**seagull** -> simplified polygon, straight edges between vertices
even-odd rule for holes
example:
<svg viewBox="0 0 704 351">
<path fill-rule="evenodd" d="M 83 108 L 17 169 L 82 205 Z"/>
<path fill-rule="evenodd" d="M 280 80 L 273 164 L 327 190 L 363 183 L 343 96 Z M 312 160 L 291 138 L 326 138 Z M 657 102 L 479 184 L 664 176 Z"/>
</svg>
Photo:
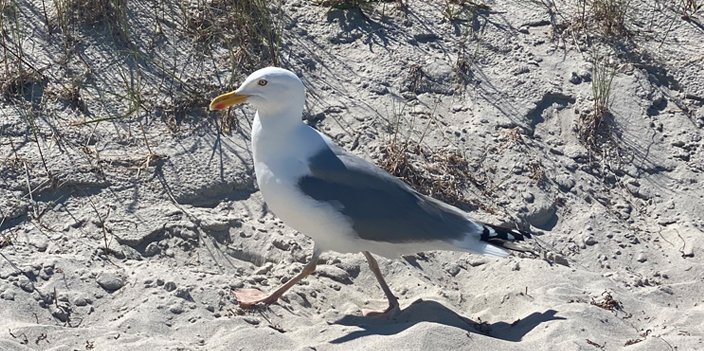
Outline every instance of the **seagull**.
<svg viewBox="0 0 704 351">
<path fill-rule="evenodd" d="M 419 193 L 402 181 L 378 167 L 342 149 L 328 137 L 303 122 L 302 117 L 305 99 L 305 86 L 294 73 L 282 68 L 267 67 L 250 74 L 237 90 L 217 97 L 210 103 L 210 110 L 220 110 L 242 103 L 249 103 L 256 108 L 251 133 L 253 160 L 257 183 L 268 208 L 287 225 L 314 240 L 313 256 L 300 273 L 268 295 L 257 289 L 241 289 L 234 292 L 240 306 L 244 308 L 276 302 L 286 291 L 313 272 L 322 252 L 363 253 L 390 305 L 383 311 L 362 310 L 365 316 L 391 318 L 400 311 L 398 301 L 389 288 L 372 253 L 389 258 L 432 250 L 466 251 L 497 257 L 506 257 L 510 253 L 506 250 L 531 251 L 516 243 L 532 237 L 528 232 L 491 225 L 474 220 L 465 212 L 455 207 Z"/>
</svg>

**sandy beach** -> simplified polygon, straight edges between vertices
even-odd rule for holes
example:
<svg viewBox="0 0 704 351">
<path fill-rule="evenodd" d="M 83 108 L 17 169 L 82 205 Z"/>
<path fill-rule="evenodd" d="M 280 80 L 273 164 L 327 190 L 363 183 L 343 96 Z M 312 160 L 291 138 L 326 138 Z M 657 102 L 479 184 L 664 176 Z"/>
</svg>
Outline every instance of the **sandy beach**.
<svg viewBox="0 0 704 351">
<path fill-rule="evenodd" d="M 475 2 L 467 0 L 274 0 L 150 0 L 141 2 L 125 0 L 0 0 L 3 61 L 0 67 L 0 350 L 648 350 L 704 350 L 704 89 L 704 11 L 691 1 L 620 0 Z M 243 105 L 220 112 L 207 111 L 211 98 L 235 89 L 252 71 L 265 66 L 281 66 L 299 75 L 308 92 L 303 119 L 348 151 L 386 169 L 423 193 L 460 207 L 479 221 L 531 231 L 534 254 L 521 253 L 502 259 L 461 252 L 432 251 L 392 259 L 378 258 L 380 268 L 403 310 L 392 321 L 361 316 L 362 308 L 385 309 L 387 302 L 362 254 L 323 253 L 316 272 L 294 287 L 276 304 L 249 309 L 239 307 L 232 291 L 243 287 L 271 291 L 299 272 L 312 255 L 313 241 L 284 224 L 268 209 L 256 184 L 251 149 L 252 106 Z"/>
</svg>

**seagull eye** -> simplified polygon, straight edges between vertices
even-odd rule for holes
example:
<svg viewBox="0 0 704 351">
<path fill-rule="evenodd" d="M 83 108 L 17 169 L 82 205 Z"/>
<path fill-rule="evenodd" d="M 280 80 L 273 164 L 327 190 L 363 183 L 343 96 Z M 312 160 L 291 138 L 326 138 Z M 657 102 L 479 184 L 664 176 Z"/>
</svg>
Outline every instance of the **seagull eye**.
<svg viewBox="0 0 704 351">
<path fill-rule="evenodd" d="M 261 86 L 266 86 L 268 82 L 266 79 L 262 79 L 258 81 L 258 85 Z"/>
</svg>

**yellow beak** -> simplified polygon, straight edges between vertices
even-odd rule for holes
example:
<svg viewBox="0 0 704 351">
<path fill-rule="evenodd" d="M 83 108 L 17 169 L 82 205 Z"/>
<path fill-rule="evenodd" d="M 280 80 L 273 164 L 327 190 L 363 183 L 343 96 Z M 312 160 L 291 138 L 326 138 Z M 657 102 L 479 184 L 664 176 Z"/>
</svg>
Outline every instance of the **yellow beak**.
<svg viewBox="0 0 704 351">
<path fill-rule="evenodd" d="M 221 110 L 231 106 L 243 103 L 252 95 L 243 94 L 239 94 L 235 91 L 228 93 L 219 96 L 212 100 L 209 106 L 209 110 Z"/>
</svg>

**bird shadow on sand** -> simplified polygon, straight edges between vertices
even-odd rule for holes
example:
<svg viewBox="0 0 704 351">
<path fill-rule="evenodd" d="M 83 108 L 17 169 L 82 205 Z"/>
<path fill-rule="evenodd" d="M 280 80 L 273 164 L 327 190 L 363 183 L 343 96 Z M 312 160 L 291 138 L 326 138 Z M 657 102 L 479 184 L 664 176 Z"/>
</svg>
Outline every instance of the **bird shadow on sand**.
<svg viewBox="0 0 704 351">
<path fill-rule="evenodd" d="M 553 320 L 562 320 L 566 318 L 554 316 L 558 312 L 554 310 L 548 310 L 542 313 L 535 312 L 524 318 L 515 321 L 511 323 L 499 322 L 489 324 L 485 322 L 481 323 L 475 322 L 454 312 L 436 301 L 425 301 L 420 299 L 403 310 L 392 320 L 384 320 L 371 317 L 354 316 L 348 315 L 334 322 L 334 324 L 359 327 L 363 329 L 354 331 L 346 335 L 330 341 L 334 344 L 344 343 L 362 337 L 373 335 L 391 335 L 399 333 L 421 322 L 430 322 L 449 326 L 461 329 L 471 333 L 475 333 L 507 341 L 518 342 L 529 332 L 541 323 Z"/>
</svg>

